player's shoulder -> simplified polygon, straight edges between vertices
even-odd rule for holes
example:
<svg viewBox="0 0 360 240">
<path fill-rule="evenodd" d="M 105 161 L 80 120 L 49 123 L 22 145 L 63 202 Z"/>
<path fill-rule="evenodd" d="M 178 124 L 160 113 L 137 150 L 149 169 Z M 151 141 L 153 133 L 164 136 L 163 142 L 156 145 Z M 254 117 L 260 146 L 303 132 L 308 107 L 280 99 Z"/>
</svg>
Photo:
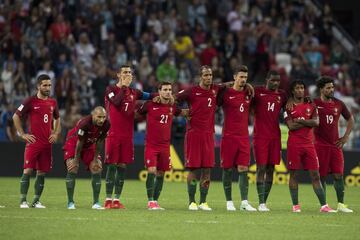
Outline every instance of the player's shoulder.
<svg viewBox="0 0 360 240">
<path fill-rule="evenodd" d="M 92 116 L 90 115 L 88 115 L 84 117 L 79 120 L 77 125 L 78 125 L 79 128 L 84 130 L 89 128 L 92 124 Z"/>
<path fill-rule="evenodd" d="M 333 99 L 334 103 L 340 105 L 344 105 L 344 102 L 342 100 L 335 97 L 333 97 Z"/>
</svg>

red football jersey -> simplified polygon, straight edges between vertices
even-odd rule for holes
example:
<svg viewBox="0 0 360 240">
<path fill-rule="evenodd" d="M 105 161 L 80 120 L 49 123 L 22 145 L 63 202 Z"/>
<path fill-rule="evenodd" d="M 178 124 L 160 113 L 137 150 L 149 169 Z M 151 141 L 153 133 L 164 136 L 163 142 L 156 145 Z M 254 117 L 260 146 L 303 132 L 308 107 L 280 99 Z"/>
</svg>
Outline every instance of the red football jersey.
<svg viewBox="0 0 360 240">
<path fill-rule="evenodd" d="M 254 138 L 263 138 L 267 139 L 276 138 L 280 138 L 279 116 L 281 109 L 285 105 L 287 100 L 287 96 L 284 91 L 279 89 L 277 92 L 268 90 L 264 87 L 255 87 L 255 96 L 253 102 L 255 106 L 254 133 Z"/>
<path fill-rule="evenodd" d="M 251 102 L 251 98 L 245 90 L 241 91 L 237 91 L 232 88 L 227 88 L 218 100 L 218 104 L 222 106 L 224 113 L 223 136 L 232 135 L 244 137 L 249 137 L 248 126 L 249 114 L 249 110 Z"/>
<path fill-rule="evenodd" d="M 30 144 L 33 146 L 45 146 L 49 145 L 49 136 L 51 135 L 52 129 L 53 119 L 59 119 L 59 112 L 56 100 L 51 98 L 41 99 L 36 96 L 33 96 L 26 99 L 17 109 L 16 114 L 23 119 L 27 119 L 28 133 L 34 135 L 36 139 L 36 143 Z M 29 145 L 29 143 L 26 144 Z"/>
<path fill-rule="evenodd" d="M 314 100 L 314 104 L 317 106 L 319 118 L 319 126 L 314 129 L 315 139 L 316 144 L 325 145 L 336 146 L 336 142 L 339 138 L 338 122 L 341 114 L 347 121 L 351 116 L 351 114 L 345 105 L 341 100 L 334 98 L 329 102 L 324 102 L 319 98 Z"/>
<path fill-rule="evenodd" d="M 287 121 L 291 119 L 301 119 L 308 120 L 318 116 L 317 111 L 317 110 L 315 105 L 310 103 L 302 103 L 294 105 L 294 106 L 292 110 L 288 110 L 284 113 L 284 117 L 285 121 Z M 297 146 L 312 146 L 313 144 L 314 137 L 313 136 L 313 132 L 311 127 L 302 127 L 302 128 L 295 130 L 289 130 L 288 144 L 291 144 Z"/>
<path fill-rule="evenodd" d="M 146 144 L 161 146 L 169 146 L 171 138 L 171 130 L 173 118 L 174 114 L 176 116 L 180 114 L 182 110 L 173 105 L 163 104 L 159 103 L 155 103 L 151 101 L 148 101 L 142 105 L 138 112 L 143 115 L 147 113 L 147 127 L 145 140 Z"/>
<path fill-rule="evenodd" d="M 214 131 L 215 114 L 216 106 L 216 98 L 218 93 L 223 87 L 218 85 L 212 84 L 209 90 L 204 89 L 199 86 L 195 86 L 181 91 L 175 96 L 178 102 L 186 101 L 188 103 L 190 120 L 187 124 L 187 131 L 194 131 L 206 133 L 213 133 Z"/>
<path fill-rule="evenodd" d="M 107 119 L 102 126 L 98 126 L 93 124 L 91 115 L 88 116 L 84 117 L 77 122 L 76 126 L 69 131 L 67 135 L 63 149 L 66 150 L 66 158 L 70 158 L 75 156 L 75 152 L 76 146 L 78 139 L 82 140 L 84 141 L 83 150 L 89 148 L 95 148 L 95 144 L 98 139 L 103 139 L 105 138 L 110 127 L 110 123 Z"/>
<path fill-rule="evenodd" d="M 137 100 L 142 98 L 142 93 L 140 90 L 134 89 L 128 87 L 124 87 L 120 88 L 115 85 L 107 87 L 105 95 L 105 103 L 106 109 L 108 113 L 109 119 L 111 124 L 108 136 L 111 136 L 123 138 L 133 138 L 134 122 L 134 112 L 136 103 L 136 99 Z"/>
</svg>

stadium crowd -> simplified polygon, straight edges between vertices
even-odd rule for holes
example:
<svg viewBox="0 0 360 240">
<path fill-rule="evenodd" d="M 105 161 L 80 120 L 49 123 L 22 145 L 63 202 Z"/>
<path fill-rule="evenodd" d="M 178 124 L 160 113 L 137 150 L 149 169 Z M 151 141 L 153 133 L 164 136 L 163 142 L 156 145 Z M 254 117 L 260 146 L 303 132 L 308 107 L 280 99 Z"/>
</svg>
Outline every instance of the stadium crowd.
<svg viewBox="0 0 360 240">
<path fill-rule="evenodd" d="M 27 96 L 35 94 L 29 90 L 35 89 L 36 77 L 42 74 L 48 74 L 52 81 L 52 92 L 58 102 L 64 131 L 72 128 L 80 117 L 88 113 L 95 106 L 103 103 L 105 90 L 108 85 L 115 83 L 114 76 L 117 69 L 125 63 L 133 66 L 135 77 L 133 86 L 144 91 L 152 92 L 156 90 L 157 83 L 166 80 L 174 83 L 174 91 L 185 88 L 197 82 L 197 70 L 200 65 L 210 65 L 213 71 L 215 82 L 231 81 L 236 67 L 242 64 L 249 66 L 251 84 L 263 84 L 266 72 L 270 69 L 277 69 L 281 74 L 281 87 L 287 91 L 289 81 L 296 79 L 303 79 L 309 88 L 310 94 L 314 94 L 315 79 L 322 73 L 336 78 L 337 83 L 336 96 L 345 102 L 350 108 L 359 123 L 360 86 L 360 60 L 350 56 L 332 36 L 331 29 L 334 20 L 329 6 L 325 5 L 321 13 L 303 1 L 225 0 L 221 1 L 209 0 L 178 1 L 172 0 L 90 0 L 69 0 L 65 1 L 51 0 L 4 0 L 0 5 L 0 113 L 0 140 L 18 141 L 12 121 L 12 116 L 15 109 Z M 359 124 L 357 124 L 351 146 L 360 147 Z M 217 121 L 222 122 L 220 113 Z"/>
</svg>

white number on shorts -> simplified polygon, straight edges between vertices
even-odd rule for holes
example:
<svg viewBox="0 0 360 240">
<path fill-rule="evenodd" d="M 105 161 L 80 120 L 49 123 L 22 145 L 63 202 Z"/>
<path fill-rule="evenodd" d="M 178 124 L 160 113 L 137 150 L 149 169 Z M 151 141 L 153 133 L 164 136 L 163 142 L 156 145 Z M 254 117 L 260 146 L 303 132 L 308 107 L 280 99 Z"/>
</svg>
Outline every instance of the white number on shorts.
<svg viewBox="0 0 360 240">
<path fill-rule="evenodd" d="M 212 99 L 210 98 L 208 98 L 208 107 L 212 107 Z"/>
<path fill-rule="evenodd" d="M 166 124 L 168 120 L 168 115 L 163 115 L 162 113 L 160 123 L 164 124 L 165 123 Z"/>
<path fill-rule="evenodd" d="M 44 123 L 48 123 L 49 119 L 48 118 L 48 114 L 44 114 L 44 115 L 43 119 Z"/>
<path fill-rule="evenodd" d="M 326 115 L 326 120 L 327 124 L 332 124 L 333 122 L 333 115 Z"/>
<path fill-rule="evenodd" d="M 299 117 L 296 119 L 300 119 L 305 120 L 305 118 L 303 117 Z"/>
<path fill-rule="evenodd" d="M 268 102 L 268 109 L 266 110 L 274 112 L 274 107 L 275 103 L 272 103 Z"/>
<path fill-rule="evenodd" d="M 129 103 L 125 103 L 125 111 L 129 110 L 128 109 L 128 107 Z"/>
<path fill-rule="evenodd" d="M 244 112 L 243 102 L 240 106 L 239 110 L 241 111 L 239 112 Z"/>
</svg>

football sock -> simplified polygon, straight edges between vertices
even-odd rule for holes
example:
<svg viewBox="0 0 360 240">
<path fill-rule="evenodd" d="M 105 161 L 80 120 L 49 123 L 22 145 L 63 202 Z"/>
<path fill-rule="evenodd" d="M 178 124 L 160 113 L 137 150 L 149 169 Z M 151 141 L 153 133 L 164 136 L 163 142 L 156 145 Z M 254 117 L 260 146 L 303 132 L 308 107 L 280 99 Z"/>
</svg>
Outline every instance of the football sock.
<svg viewBox="0 0 360 240">
<path fill-rule="evenodd" d="M 159 198 L 160 194 L 162 190 L 164 180 L 164 176 L 157 176 L 155 180 L 154 193 L 154 199 L 156 202 Z"/>
<path fill-rule="evenodd" d="M 99 196 L 101 188 L 101 174 L 99 173 L 95 173 L 97 174 L 92 174 L 92 180 L 93 196 L 93 202 L 94 204 L 99 202 Z"/>
<path fill-rule="evenodd" d="M 293 188 L 289 187 L 291 197 L 293 205 L 297 205 L 299 204 L 298 199 L 298 188 Z"/>
<path fill-rule="evenodd" d="M 223 187 L 226 199 L 226 201 L 231 201 L 232 199 L 232 169 L 223 169 L 222 176 Z"/>
<path fill-rule="evenodd" d="M 334 179 L 334 186 L 336 193 L 338 202 L 340 203 L 344 203 L 344 182 L 343 178 L 339 179 Z"/>
<path fill-rule="evenodd" d="M 189 203 L 194 202 L 195 202 L 195 195 L 196 193 L 197 181 L 194 179 L 187 183 L 188 190 L 189 202 Z"/>
<path fill-rule="evenodd" d="M 322 206 L 326 204 L 326 198 L 323 188 L 321 187 L 315 188 L 317 187 L 313 187 L 314 191 L 318 198 L 321 205 Z"/>
<path fill-rule="evenodd" d="M 74 202 L 73 198 L 75 186 L 75 182 L 76 174 L 74 173 L 69 173 L 68 171 L 66 178 L 66 188 L 67 190 L 68 202 Z"/>
<path fill-rule="evenodd" d="M 153 173 L 148 173 L 147 176 L 146 182 L 146 186 L 148 201 L 153 201 L 154 199 L 154 186 L 155 182 L 154 184 L 155 174 Z"/>
<path fill-rule="evenodd" d="M 248 187 L 249 185 L 247 171 L 243 172 L 239 172 L 239 180 L 238 178 L 239 187 L 241 195 L 241 200 L 247 200 L 248 198 Z"/>
<path fill-rule="evenodd" d="M 26 199 L 29 187 L 30 179 L 30 175 L 26 174 L 23 174 L 20 181 L 20 191 L 21 197 L 20 202 L 22 202 L 26 201 Z"/>
<path fill-rule="evenodd" d="M 265 185 L 263 182 L 257 182 L 256 185 L 257 185 L 257 189 L 259 201 L 259 204 L 261 204 L 265 203 L 264 199 Z"/>
<path fill-rule="evenodd" d="M 35 193 L 34 197 L 33 204 L 39 201 L 40 198 L 44 188 L 44 183 L 45 175 L 37 175 L 35 180 L 34 187 L 34 193 Z"/>
<path fill-rule="evenodd" d="M 211 182 L 207 180 L 202 183 L 200 181 L 200 204 L 206 202 L 206 198 L 207 196 L 210 183 Z"/>
<path fill-rule="evenodd" d="M 115 199 L 119 199 L 123 188 L 125 176 L 125 168 L 121 167 L 117 167 L 117 170 L 115 178 Z"/>
<path fill-rule="evenodd" d="M 321 179 L 321 183 L 324 190 L 325 195 L 326 193 L 326 179 Z"/>
<path fill-rule="evenodd" d="M 116 170 L 116 166 L 112 165 L 108 165 L 107 170 L 106 176 L 105 181 L 106 179 L 106 198 L 110 198 L 111 200 L 112 196 L 114 187 L 114 183 Z"/>
<path fill-rule="evenodd" d="M 264 202 L 266 203 L 268 197 L 270 193 L 270 191 L 272 187 L 272 181 L 265 181 L 265 185 L 264 196 Z"/>
</svg>

